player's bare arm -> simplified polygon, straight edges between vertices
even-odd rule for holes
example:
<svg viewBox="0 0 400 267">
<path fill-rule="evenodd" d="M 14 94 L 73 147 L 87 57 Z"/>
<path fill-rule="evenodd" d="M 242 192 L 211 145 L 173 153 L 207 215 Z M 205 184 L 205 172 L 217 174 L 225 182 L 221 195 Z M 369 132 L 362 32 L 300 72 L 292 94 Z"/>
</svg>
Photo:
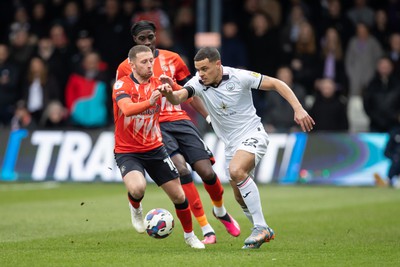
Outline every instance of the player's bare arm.
<svg viewBox="0 0 400 267">
<path fill-rule="evenodd" d="M 122 112 L 126 117 L 128 117 L 139 114 L 140 113 L 152 106 L 155 105 L 156 101 L 161 97 L 161 93 L 157 90 L 153 90 L 151 97 L 148 100 L 137 103 L 133 103 L 131 99 L 127 97 L 120 99 L 117 103 L 118 106 Z"/>
<path fill-rule="evenodd" d="M 304 132 L 308 132 L 312 130 L 315 123 L 311 116 L 307 112 L 303 107 L 296 96 L 287 84 L 280 80 L 275 78 L 264 75 L 261 84 L 259 88 L 266 91 L 271 89 L 277 91 L 281 96 L 287 100 L 292 107 L 294 111 L 294 119 L 297 124 L 301 126 L 301 127 Z"/>
<path fill-rule="evenodd" d="M 158 89 L 167 99 L 171 104 L 176 105 L 177 105 L 187 100 L 188 98 L 188 91 L 185 89 L 181 89 L 177 91 L 173 91 L 172 87 L 168 84 L 163 84 L 159 86 Z"/>
</svg>

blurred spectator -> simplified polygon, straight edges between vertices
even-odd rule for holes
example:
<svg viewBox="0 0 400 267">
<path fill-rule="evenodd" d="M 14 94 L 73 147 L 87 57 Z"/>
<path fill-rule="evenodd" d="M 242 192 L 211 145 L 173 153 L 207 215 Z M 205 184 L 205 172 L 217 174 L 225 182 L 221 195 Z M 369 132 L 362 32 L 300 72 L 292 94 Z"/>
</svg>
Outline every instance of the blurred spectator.
<svg viewBox="0 0 400 267">
<path fill-rule="evenodd" d="M 303 10 L 300 6 L 296 5 L 297 6 L 293 6 L 288 15 L 287 20 L 283 28 L 280 32 L 281 36 L 281 44 L 283 55 L 283 60 L 286 65 L 291 62 L 292 56 L 294 52 L 295 43 L 297 42 L 300 30 L 300 25 L 307 20 Z"/>
<path fill-rule="evenodd" d="M 324 36 L 321 41 L 321 50 L 318 69 L 320 70 L 318 77 L 321 78 L 327 78 L 335 81 L 337 90 L 342 94 L 347 95 L 348 91 L 348 86 L 347 77 L 345 72 L 344 61 L 344 56 L 343 49 L 340 37 L 336 29 L 334 28 L 328 28 Z"/>
<path fill-rule="evenodd" d="M 10 40 L 14 39 L 16 34 L 21 31 L 29 32 L 31 26 L 29 22 L 29 16 L 25 7 L 23 6 L 17 6 L 17 7 L 14 14 L 14 21 L 11 23 L 9 31 L 9 36 Z"/>
<path fill-rule="evenodd" d="M 239 34 L 240 38 L 243 38 L 243 40 L 247 39 L 247 35 L 249 31 L 249 26 L 253 17 L 255 13 L 260 12 L 260 0 L 244 0 L 242 3 L 242 9 L 238 11 L 235 15 L 227 19 L 229 20 L 233 19 L 237 21 L 239 30 Z M 236 18 L 240 17 L 240 19 L 239 20 Z"/>
<path fill-rule="evenodd" d="M 93 52 L 85 55 L 83 62 L 83 72 L 71 74 L 65 91 L 66 104 L 69 114 L 70 121 L 73 125 L 86 128 L 102 127 L 108 124 L 110 109 L 109 105 L 111 98 L 109 95 L 111 90 L 109 86 L 108 78 L 105 72 L 100 71 L 100 64 L 101 60 L 99 54 Z"/>
<path fill-rule="evenodd" d="M 357 26 L 356 35 L 351 39 L 348 48 L 347 46 L 345 61 L 346 72 L 349 78 L 350 85 L 349 92 L 351 96 L 355 95 L 360 97 L 362 91 L 372 78 L 375 72 L 376 63 L 383 53 L 382 49 L 375 37 L 371 35 L 367 26 L 362 23 L 358 23 Z"/>
<path fill-rule="evenodd" d="M 68 113 L 65 107 L 58 101 L 51 101 L 47 106 L 42 115 L 39 126 L 49 128 L 56 128 L 65 127 L 67 124 L 67 117 Z"/>
<path fill-rule="evenodd" d="M 9 51 L 8 46 L 4 44 L 0 44 L 0 125 L 6 126 L 10 124 L 14 111 L 16 101 L 20 97 L 19 93 L 18 82 L 19 78 L 19 74 L 17 66 L 10 60 L 9 55 Z"/>
<path fill-rule="evenodd" d="M 54 24 L 50 29 L 50 36 L 54 49 L 55 58 L 57 58 L 57 64 L 61 64 L 56 66 L 57 70 L 56 76 L 58 81 L 61 88 L 65 88 L 68 78 L 71 72 L 70 67 L 68 63 L 72 55 L 72 49 L 69 41 L 65 32 L 64 27 L 60 24 Z"/>
<path fill-rule="evenodd" d="M 36 40 L 44 37 L 48 35 L 50 27 L 50 20 L 48 14 L 47 15 L 48 12 L 44 3 L 45 2 L 35 2 L 32 9 L 31 21 L 31 25 L 30 32 L 34 37 Z"/>
<path fill-rule="evenodd" d="M 386 50 L 389 48 L 389 41 L 390 31 L 388 27 L 388 23 L 387 16 L 386 12 L 384 10 L 380 9 L 375 12 L 375 19 L 374 24 L 371 31 L 372 35 L 377 39 L 383 49 Z"/>
<path fill-rule="evenodd" d="M 61 89 L 59 86 L 55 77 L 48 73 L 48 69 L 44 62 L 41 58 L 35 57 L 30 60 L 28 71 L 26 77 L 23 81 L 22 94 L 22 99 L 28 112 L 30 113 L 35 124 L 38 125 L 41 119 L 43 112 L 46 107 L 50 102 L 55 100 L 59 101 L 62 97 L 61 93 L 62 93 Z"/>
<path fill-rule="evenodd" d="M 28 30 L 23 29 L 15 31 L 11 39 L 10 53 L 10 57 L 17 66 L 21 75 L 21 77 L 25 75 L 29 64 L 30 59 L 33 57 L 35 50 L 35 44 L 30 43 Z"/>
<path fill-rule="evenodd" d="M 275 27 L 279 27 L 281 25 L 282 21 L 282 9 L 281 2 L 277 0 L 260 0 L 259 5 L 259 10 L 267 14 L 271 17 L 272 23 Z"/>
<path fill-rule="evenodd" d="M 188 63 L 187 65 L 191 71 L 194 71 L 194 67 L 193 60 L 195 52 L 194 36 L 196 31 L 196 23 L 195 18 L 193 12 L 193 8 L 189 6 L 183 6 L 178 9 L 173 26 L 173 41 L 174 39 L 177 50 L 176 52 L 188 59 Z"/>
<path fill-rule="evenodd" d="M 272 24 L 271 18 L 267 15 L 263 13 L 257 12 L 253 16 L 251 21 L 249 35 L 246 43 L 248 54 L 248 68 L 257 72 L 273 76 L 276 72 L 278 66 L 280 53 L 279 43 L 277 42 L 278 38 L 278 33 Z M 266 98 L 266 91 L 260 90 L 252 90 L 253 100 L 258 115 L 262 118 L 265 112 Z"/>
<path fill-rule="evenodd" d="M 318 24 L 318 32 L 320 37 L 325 34 L 328 28 L 332 28 L 336 29 L 340 37 L 343 42 L 343 48 L 347 47 L 347 45 L 351 37 L 353 36 L 355 27 L 348 17 L 343 13 L 342 8 L 341 2 L 338 0 L 330 0 L 327 2 L 328 6 L 328 12 L 326 16 L 322 16 L 321 20 Z"/>
<path fill-rule="evenodd" d="M 104 61 L 108 63 L 109 69 L 109 77 L 113 77 L 120 62 L 127 58 L 127 52 L 131 47 L 131 38 L 129 35 L 129 25 L 124 24 L 124 19 L 122 15 L 121 8 L 118 0 L 106 0 L 104 6 L 103 11 L 100 15 L 96 25 L 94 33 L 95 45 Z"/>
<path fill-rule="evenodd" d="M 82 16 L 82 20 L 83 28 L 88 30 L 90 32 L 94 32 L 95 29 L 97 25 L 99 12 L 99 5 L 100 7 L 99 1 L 95 0 L 83 0 Z"/>
<path fill-rule="evenodd" d="M 347 107 L 346 98 L 338 93 L 336 89 L 334 81 L 330 79 L 322 79 L 318 84 L 315 100 L 309 112 L 310 116 L 314 118 L 316 124 L 314 126 L 314 131 L 329 131 L 344 132 L 348 130 L 349 124 L 348 126 Z"/>
<path fill-rule="evenodd" d="M 156 0 L 140 0 L 140 10 L 134 15 L 132 23 L 133 24 L 139 21 L 144 20 L 152 21 L 156 26 L 157 30 L 157 33 L 161 33 L 164 29 L 165 30 L 169 32 L 171 31 L 170 24 L 170 20 L 166 12 L 160 7 L 161 5 L 160 1 Z M 157 38 L 156 41 L 158 39 L 158 35 L 157 34 Z"/>
<path fill-rule="evenodd" d="M 376 63 L 382 55 L 383 51 L 378 41 L 371 35 L 367 26 L 362 23 L 358 23 L 356 29 L 356 35 L 351 39 L 346 51 L 345 64 L 346 73 L 349 79 L 349 98 L 348 109 L 349 127 L 351 132 L 363 132 L 368 131 L 369 119 L 363 107 L 362 93 L 367 85 L 374 76 Z"/>
<path fill-rule="evenodd" d="M 393 64 L 394 68 L 393 72 L 394 76 L 399 77 L 400 77 L 400 33 L 393 33 L 390 37 L 390 48 L 387 53 L 387 55 L 391 60 Z"/>
<path fill-rule="evenodd" d="M 377 72 L 373 80 L 369 84 L 365 91 L 363 99 L 364 103 L 364 108 L 370 120 L 370 131 L 375 132 L 389 132 L 394 125 L 398 122 L 398 116 L 397 111 L 399 107 L 400 85 L 399 77 L 395 77 L 393 74 L 393 68 L 391 60 L 383 56 L 376 65 Z"/>
<path fill-rule="evenodd" d="M 312 94 L 312 89 L 314 86 L 314 82 L 318 74 L 318 50 L 317 48 L 314 30 L 310 23 L 306 22 L 302 22 L 300 26 L 299 31 L 299 35 L 294 48 L 292 59 L 290 63 L 290 66 L 293 72 L 294 80 L 304 86 L 308 94 Z"/>
<path fill-rule="evenodd" d="M 297 126 L 294 120 L 294 114 L 293 110 L 290 106 L 290 104 L 275 91 L 269 91 L 266 98 L 267 104 L 266 111 L 264 115 L 266 127 L 267 132 L 276 133 L 286 133 L 293 132 L 302 130 Z M 303 106 L 305 105 L 305 101 L 306 93 L 305 89 L 301 85 L 294 82 L 293 79 L 293 73 L 289 67 L 284 66 L 279 68 L 277 72 L 276 77 L 286 83 L 293 91 Z"/>
<path fill-rule="evenodd" d="M 84 57 L 88 54 L 94 52 L 96 52 L 93 45 L 94 44 L 94 40 L 92 36 L 88 30 L 80 30 L 77 35 L 77 39 L 75 42 L 77 51 L 75 52 L 71 58 L 71 68 L 72 72 L 82 72 L 83 70 L 82 62 Z M 100 63 L 100 70 L 102 71 L 106 71 L 108 67 L 106 62 L 102 61 Z"/>
<path fill-rule="evenodd" d="M 237 68 L 247 69 L 248 61 L 247 50 L 245 45 L 243 41 L 239 38 L 237 34 L 238 30 L 237 24 L 232 21 L 228 21 L 223 24 L 222 31 L 221 50 L 220 48 L 221 54 L 221 59 L 225 65 Z"/>
<path fill-rule="evenodd" d="M 354 0 L 353 3 L 353 7 L 348 10 L 347 15 L 353 23 L 355 25 L 362 23 L 368 26 L 368 27 L 372 27 L 374 22 L 374 12 L 367 4 L 367 0 Z"/>
<path fill-rule="evenodd" d="M 83 22 L 81 16 L 80 8 L 77 2 L 75 1 L 68 1 L 65 5 L 63 12 L 63 16 L 60 22 L 63 26 L 68 39 L 71 43 L 74 43 L 77 37 L 77 33 L 78 33 L 80 29 L 84 28 Z"/>
<path fill-rule="evenodd" d="M 16 104 L 16 108 L 13 116 L 11 122 L 11 129 L 13 130 L 17 130 L 23 128 L 35 129 L 37 126 L 31 115 L 28 110 L 27 110 L 25 101 L 21 100 L 19 100 Z"/>
</svg>

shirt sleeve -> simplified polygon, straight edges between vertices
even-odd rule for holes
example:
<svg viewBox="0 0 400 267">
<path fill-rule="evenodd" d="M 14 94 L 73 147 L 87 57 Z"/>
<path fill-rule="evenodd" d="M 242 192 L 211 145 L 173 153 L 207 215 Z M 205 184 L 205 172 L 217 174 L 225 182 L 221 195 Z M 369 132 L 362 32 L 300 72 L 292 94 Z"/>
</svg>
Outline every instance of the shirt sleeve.
<svg viewBox="0 0 400 267">
<path fill-rule="evenodd" d="M 240 73 L 241 77 L 241 80 L 244 85 L 244 88 L 255 89 L 259 89 L 260 86 L 262 81 L 263 75 L 257 72 L 250 71 L 246 70 L 238 70 L 242 73 Z"/>
</svg>

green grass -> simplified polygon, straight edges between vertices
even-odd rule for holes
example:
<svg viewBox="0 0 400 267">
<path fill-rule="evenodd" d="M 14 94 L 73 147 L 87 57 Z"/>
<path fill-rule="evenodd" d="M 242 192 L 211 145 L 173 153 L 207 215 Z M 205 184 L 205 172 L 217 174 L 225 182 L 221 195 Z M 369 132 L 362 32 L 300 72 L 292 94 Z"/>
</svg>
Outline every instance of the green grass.
<svg viewBox="0 0 400 267">
<path fill-rule="evenodd" d="M 198 186 L 208 218 L 217 233 L 218 244 L 207 246 L 205 250 L 200 251 L 192 249 L 184 244 L 182 229 L 177 219 L 174 231 L 167 239 L 159 240 L 153 239 L 144 234 L 137 234 L 131 226 L 124 184 L 82 183 L 52 184 L 40 183 L 34 184 L 0 183 L 0 266 L 207 266 L 368 266 L 398 266 L 400 261 L 400 191 L 381 188 L 354 188 L 332 187 L 285 186 L 269 185 L 260 187 L 264 213 L 269 224 L 276 231 L 276 239 L 257 250 L 241 250 L 242 242 L 250 234 L 251 226 L 234 200 L 231 188 L 225 188 L 225 205 L 241 225 L 242 233 L 237 239 L 228 235 L 221 224 L 212 216 L 209 198 L 201 185 Z M 143 203 L 145 211 L 158 207 L 169 209 L 176 218 L 172 204 L 161 190 L 153 185 L 149 185 Z M 201 232 L 196 221 L 194 225 L 196 234 L 201 238 Z"/>
</svg>

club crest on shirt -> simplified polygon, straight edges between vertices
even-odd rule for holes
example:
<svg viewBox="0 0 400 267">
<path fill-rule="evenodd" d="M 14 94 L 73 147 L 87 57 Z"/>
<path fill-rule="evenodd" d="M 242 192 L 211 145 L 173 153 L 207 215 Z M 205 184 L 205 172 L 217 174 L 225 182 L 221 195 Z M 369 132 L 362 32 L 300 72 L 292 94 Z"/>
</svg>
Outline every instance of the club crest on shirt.
<svg viewBox="0 0 400 267">
<path fill-rule="evenodd" d="M 114 85 L 114 90 L 118 90 L 119 89 L 123 86 L 124 82 L 120 80 L 118 80 Z"/>
<path fill-rule="evenodd" d="M 162 69 L 165 73 L 166 72 L 169 70 L 168 66 L 164 65 L 163 64 Z"/>
<path fill-rule="evenodd" d="M 228 84 L 227 82 L 226 88 L 229 92 L 230 91 L 234 90 L 235 86 L 234 83 L 230 82 Z"/>
</svg>

